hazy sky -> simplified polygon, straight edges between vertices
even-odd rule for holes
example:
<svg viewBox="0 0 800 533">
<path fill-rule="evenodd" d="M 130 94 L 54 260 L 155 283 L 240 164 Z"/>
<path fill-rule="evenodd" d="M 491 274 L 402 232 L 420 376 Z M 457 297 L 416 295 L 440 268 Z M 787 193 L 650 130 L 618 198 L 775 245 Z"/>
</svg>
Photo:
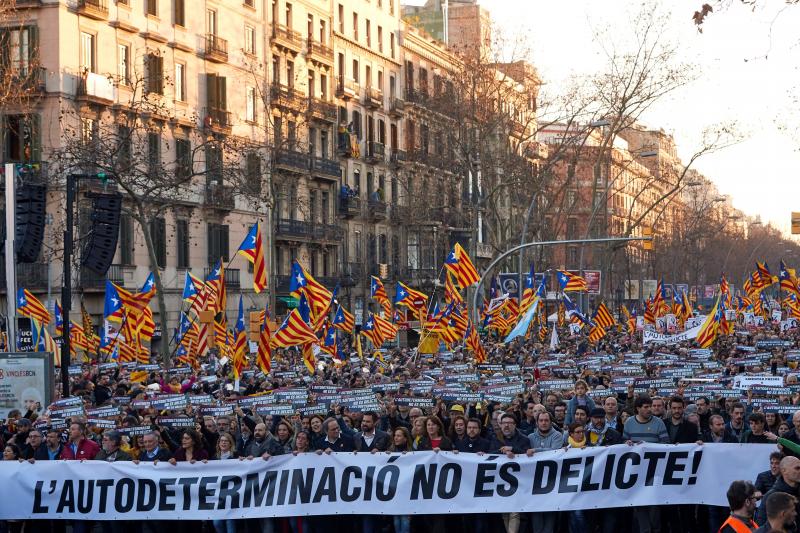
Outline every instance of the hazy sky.
<svg viewBox="0 0 800 533">
<path fill-rule="evenodd" d="M 704 127 L 734 121 L 746 139 L 741 143 L 698 160 L 695 167 L 718 185 L 722 193 L 731 195 L 734 205 L 751 216 L 757 214 L 788 232 L 791 210 L 800 211 L 800 34 L 795 30 L 800 24 L 800 5 L 787 7 L 779 0 L 766 0 L 755 11 L 736 0 L 724 11 L 712 14 L 705 23 L 702 35 L 698 33 L 691 19 L 693 12 L 707 0 L 663 0 L 649 3 L 671 19 L 665 27 L 665 38 L 679 42 L 680 61 L 696 66 L 697 80 L 667 97 L 642 117 L 648 127 L 661 128 L 675 136 L 681 156 L 688 158 L 698 147 Z M 588 74 L 602 70 L 606 62 L 593 35 L 611 26 L 622 41 L 631 20 L 643 3 L 623 0 L 479 0 L 505 34 L 526 36 L 533 50 L 533 61 L 545 82 L 552 86 L 575 74 Z M 422 4 L 425 0 L 408 0 L 408 4 Z"/>
</svg>

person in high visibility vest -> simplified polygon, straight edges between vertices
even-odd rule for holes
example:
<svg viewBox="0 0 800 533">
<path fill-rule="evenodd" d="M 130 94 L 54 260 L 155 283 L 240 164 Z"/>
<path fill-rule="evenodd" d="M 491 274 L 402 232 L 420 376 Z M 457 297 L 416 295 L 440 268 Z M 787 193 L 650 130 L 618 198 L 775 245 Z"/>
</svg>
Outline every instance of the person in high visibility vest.
<svg viewBox="0 0 800 533">
<path fill-rule="evenodd" d="M 752 519 L 758 501 L 761 497 L 761 493 L 756 490 L 753 484 L 748 481 L 738 480 L 732 483 L 727 492 L 727 497 L 731 511 L 731 514 L 718 530 L 718 533 L 751 533 L 758 528 L 757 524 Z"/>
</svg>

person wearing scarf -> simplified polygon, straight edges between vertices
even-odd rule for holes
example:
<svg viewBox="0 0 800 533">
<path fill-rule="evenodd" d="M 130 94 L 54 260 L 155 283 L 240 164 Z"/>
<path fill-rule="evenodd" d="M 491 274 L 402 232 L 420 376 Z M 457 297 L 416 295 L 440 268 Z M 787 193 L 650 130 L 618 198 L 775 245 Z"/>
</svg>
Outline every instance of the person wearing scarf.
<svg viewBox="0 0 800 533">
<path fill-rule="evenodd" d="M 588 440 L 586 436 L 586 430 L 582 424 L 573 421 L 568 427 L 567 449 L 585 449 L 588 445 Z M 581 533 L 589 530 L 586 512 L 582 510 L 568 511 L 569 533 Z"/>
<path fill-rule="evenodd" d="M 621 434 L 617 431 L 610 427 L 605 416 L 605 412 L 603 408 L 594 408 L 590 414 L 590 422 L 586 427 L 586 437 L 589 446 L 608 446 L 623 443 Z"/>
</svg>

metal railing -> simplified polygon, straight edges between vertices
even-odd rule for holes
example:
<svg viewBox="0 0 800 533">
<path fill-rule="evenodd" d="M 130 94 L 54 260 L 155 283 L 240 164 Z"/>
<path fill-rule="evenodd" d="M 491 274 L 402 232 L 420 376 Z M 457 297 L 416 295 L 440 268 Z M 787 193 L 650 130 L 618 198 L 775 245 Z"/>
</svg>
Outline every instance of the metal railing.
<svg viewBox="0 0 800 533">
<path fill-rule="evenodd" d="M 214 34 L 206 34 L 205 38 L 206 42 L 205 47 L 205 51 L 206 55 L 212 55 L 227 58 L 228 56 L 228 41 Z"/>
<path fill-rule="evenodd" d="M 312 166 L 316 173 L 336 178 L 341 177 L 341 164 L 337 161 L 321 157 L 314 157 L 312 161 Z"/>
<path fill-rule="evenodd" d="M 224 277 L 225 287 L 228 289 L 238 289 L 241 287 L 240 274 L 240 269 L 232 269 L 226 268 L 223 273 Z M 215 267 L 205 267 L 204 270 L 204 279 L 207 278 L 214 268 Z"/>
<path fill-rule="evenodd" d="M 210 183 L 206 185 L 205 196 L 205 202 L 208 206 L 219 209 L 228 210 L 233 210 L 235 207 L 235 200 L 234 187 L 216 183 Z"/>
<path fill-rule="evenodd" d="M 86 268 L 82 268 L 80 272 L 80 287 L 84 289 L 105 289 L 106 281 L 107 280 L 120 285 L 124 284 L 123 265 L 111 265 L 104 276 L 99 275 L 92 271 Z"/>
<path fill-rule="evenodd" d="M 307 153 L 286 149 L 284 149 L 275 151 L 275 163 L 286 168 L 305 171 L 310 169 L 310 157 Z"/>
</svg>

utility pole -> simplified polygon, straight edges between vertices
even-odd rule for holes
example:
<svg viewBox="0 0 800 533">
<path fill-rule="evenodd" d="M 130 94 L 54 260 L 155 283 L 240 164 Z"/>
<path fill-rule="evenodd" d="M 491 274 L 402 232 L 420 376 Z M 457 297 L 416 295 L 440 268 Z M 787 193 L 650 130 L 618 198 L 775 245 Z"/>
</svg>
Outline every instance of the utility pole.
<svg viewBox="0 0 800 533">
<path fill-rule="evenodd" d="M 73 241 L 73 215 L 77 181 L 78 176 L 71 174 L 66 177 L 66 223 L 64 231 L 63 275 L 62 286 L 62 314 L 63 324 L 62 333 L 61 358 L 62 398 L 70 397 L 70 380 L 69 375 L 71 342 L 70 323 L 71 299 L 72 295 L 71 286 L 71 264 Z"/>
<path fill-rule="evenodd" d="M 7 317 L 6 321 L 7 333 L 7 351 L 13 351 L 17 349 L 16 340 L 16 298 L 17 290 L 16 283 L 15 224 L 16 214 L 15 210 L 16 188 L 16 178 L 15 165 L 8 162 L 5 166 L 5 200 L 6 222 L 5 262 L 7 305 Z"/>
</svg>

